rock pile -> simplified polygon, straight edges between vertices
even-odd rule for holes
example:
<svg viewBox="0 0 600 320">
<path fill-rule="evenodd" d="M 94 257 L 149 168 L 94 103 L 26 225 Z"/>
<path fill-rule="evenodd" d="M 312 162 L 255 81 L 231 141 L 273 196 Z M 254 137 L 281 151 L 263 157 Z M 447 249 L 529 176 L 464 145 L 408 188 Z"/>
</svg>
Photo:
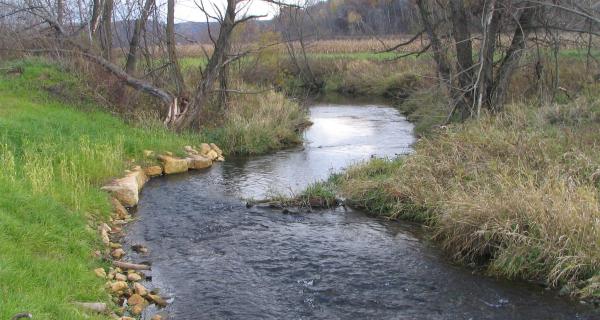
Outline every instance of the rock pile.
<svg viewBox="0 0 600 320">
<path fill-rule="evenodd" d="M 160 308 L 165 308 L 168 302 L 155 291 L 146 289 L 141 282 L 148 280 L 144 271 L 152 269 L 147 265 L 122 261 L 128 255 L 119 242 L 122 236 L 122 227 L 133 220 L 126 208 L 135 207 L 139 201 L 139 194 L 144 185 L 150 178 L 158 176 L 208 168 L 212 166 L 215 161 L 224 161 L 223 151 L 217 145 L 204 143 L 197 147 L 189 146 L 184 147 L 186 157 L 178 157 L 169 152 L 158 155 L 154 152 L 149 150 L 144 151 L 144 157 L 157 159 L 161 165 L 154 165 L 143 168 L 138 166 L 126 171 L 124 177 L 115 179 L 101 189 L 110 193 L 113 210 L 109 223 L 103 223 L 97 228 L 105 248 L 103 252 L 97 250 L 96 254 L 113 263 L 108 269 L 98 268 L 93 271 L 97 276 L 107 280 L 106 285 L 107 290 L 113 297 L 113 301 L 120 307 L 113 313 L 113 317 L 121 320 L 134 319 L 141 316 L 147 306 L 153 304 Z M 93 309 L 100 303 L 77 303 L 80 307 L 93 311 L 100 312 L 99 308 Z M 131 248 L 137 253 L 146 254 L 148 249 L 142 245 L 136 245 Z M 162 315 L 156 314 L 151 319 L 161 319 Z M 104 308 L 103 313 L 109 312 L 108 308 Z"/>
</svg>

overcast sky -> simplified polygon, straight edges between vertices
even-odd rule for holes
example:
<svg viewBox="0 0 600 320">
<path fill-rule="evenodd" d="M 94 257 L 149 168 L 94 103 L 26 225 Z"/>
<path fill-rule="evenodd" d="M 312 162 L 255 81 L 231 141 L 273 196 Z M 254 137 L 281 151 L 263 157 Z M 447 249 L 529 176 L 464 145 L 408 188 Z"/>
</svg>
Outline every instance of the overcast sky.
<svg viewBox="0 0 600 320">
<path fill-rule="evenodd" d="M 191 21 L 196 21 L 205 22 L 206 18 L 196 5 L 194 0 L 176 0 L 176 8 L 175 13 L 176 23 Z M 276 13 L 275 7 L 263 1 L 257 0 L 251 0 L 238 5 L 239 8 L 245 8 L 245 12 L 248 14 L 259 15 L 267 15 L 272 18 Z M 210 8 L 211 3 L 217 5 L 223 12 L 227 2 L 226 0 L 204 0 L 204 4 L 206 8 Z M 201 0 L 195 0 L 199 2 Z"/>
</svg>

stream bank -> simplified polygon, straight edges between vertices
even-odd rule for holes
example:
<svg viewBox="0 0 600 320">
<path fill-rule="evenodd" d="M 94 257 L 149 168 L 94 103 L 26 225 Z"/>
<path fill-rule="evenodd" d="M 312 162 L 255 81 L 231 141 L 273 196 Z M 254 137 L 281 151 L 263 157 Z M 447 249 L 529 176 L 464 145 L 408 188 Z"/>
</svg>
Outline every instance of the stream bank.
<svg viewBox="0 0 600 320">
<path fill-rule="evenodd" d="M 214 166 L 210 171 L 169 176 L 150 181 L 142 193 L 143 200 L 136 210 L 141 219 L 129 227 L 124 243 L 145 245 L 148 249 L 146 258 L 153 262 L 152 279 L 172 300 L 166 310 L 174 319 L 270 319 L 293 318 L 328 319 L 365 318 L 395 319 L 400 318 L 445 319 L 593 319 L 594 312 L 584 306 L 572 304 L 539 286 L 491 279 L 450 264 L 438 250 L 428 245 L 420 226 L 376 219 L 359 212 L 342 210 L 286 215 L 278 211 L 246 207 L 241 198 L 262 198 L 279 190 L 298 192 L 311 183 L 325 178 L 351 164 L 376 156 L 392 157 L 409 152 L 413 142 L 412 127 L 396 109 L 380 105 L 350 105 L 318 104 L 310 108 L 313 126 L 306 131 L 304 146 L 257 157 L 232 159 Z"/>
</svg>

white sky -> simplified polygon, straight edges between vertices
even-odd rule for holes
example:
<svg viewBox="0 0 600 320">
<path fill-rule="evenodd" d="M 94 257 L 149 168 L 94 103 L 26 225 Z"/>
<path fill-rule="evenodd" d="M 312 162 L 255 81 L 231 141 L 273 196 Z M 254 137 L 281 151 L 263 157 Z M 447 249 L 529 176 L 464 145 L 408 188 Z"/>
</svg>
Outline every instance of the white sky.
<svg viewBox="0 0 600 320">
<path fill-rule="evenodd" d="M 197 6 L 194 0 L 176 0 L 176 4 L 175 13 L 176 23 L 191 21 L 200 22 L 205 22 L 206 18 L 202 12 Z M 271 19 L 277 12 L 275 6 L 259 0 L 249 0 L 242 3 L 238 4 L 238 8 L 244 8 L 240 15 L 246 15 L 250 14 L 255 15 L 268 15 Z M 219 7 L 223 12 L 227 2 L 226 0 L 204 0 L 204 4 L 207 9 L 213 4 Z M 201 0 L 195 0 L 199 2 Z"/>
</svg>

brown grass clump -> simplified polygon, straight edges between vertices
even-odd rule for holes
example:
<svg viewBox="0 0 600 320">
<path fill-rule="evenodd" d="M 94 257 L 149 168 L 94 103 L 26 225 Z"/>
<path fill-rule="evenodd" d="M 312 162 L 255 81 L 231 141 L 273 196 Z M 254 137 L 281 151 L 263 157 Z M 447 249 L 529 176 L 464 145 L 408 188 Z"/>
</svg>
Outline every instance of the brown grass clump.
<svg viewBox="0 0 600 320">
<path fill-rule="evenodd" d="M 338 180 L 342 193 L 354 203 L 371 211 L 394 218 L 398 217 L 424 221 L 433 227 L 434 236 L 455 259 L 468 263 L 485 263 L 490 274 L 508 277 L 543 281 L 552 286 L 561 286 L 580 297 L 600 297 L 600 149 L 597 144 L 600 125 L 600 99 L 583 97 L 566 105 L 555 105 L 537 109 L 520 104 L 512 105 L 501 115 L 491 116 L 463 125 L 453 126 L 419 142 L 413 155 L 394 161 L 378 160 L 352 168 Z"/>
</svg>

